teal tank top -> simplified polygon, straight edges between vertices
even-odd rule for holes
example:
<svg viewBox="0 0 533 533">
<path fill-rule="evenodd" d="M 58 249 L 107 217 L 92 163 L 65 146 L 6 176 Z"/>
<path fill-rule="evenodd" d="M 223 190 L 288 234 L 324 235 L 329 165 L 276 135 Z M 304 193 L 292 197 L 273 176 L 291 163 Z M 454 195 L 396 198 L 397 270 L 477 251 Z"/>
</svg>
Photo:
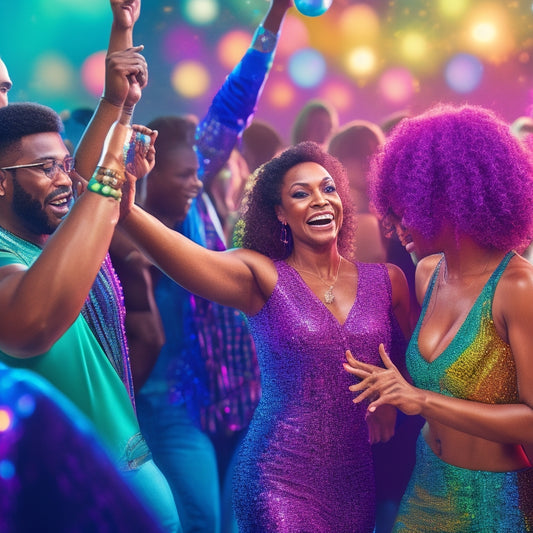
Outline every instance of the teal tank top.
<svg viewBox="0 0 533 533">
<path fill-rule="evenodd" d="M 485 285 L 455 337 L 442 353 L 433 362 L 426 362 L 419 350 L 418 341 L 420 329 L 444 258 L 440 260 L 433 274 L 424 299 L 420 316 L 406 353 L 407 367 L 415 385 L 419 388 L 463 399 L 493 404 L 514 403 L 518 402 L 518 392 L 516 366 L 510 346 L 497 334 L 492 315 L 492 305 L 495 289 L 502 274 L 515 252 L 509 252 L 502 260 Z"/>
</svg>

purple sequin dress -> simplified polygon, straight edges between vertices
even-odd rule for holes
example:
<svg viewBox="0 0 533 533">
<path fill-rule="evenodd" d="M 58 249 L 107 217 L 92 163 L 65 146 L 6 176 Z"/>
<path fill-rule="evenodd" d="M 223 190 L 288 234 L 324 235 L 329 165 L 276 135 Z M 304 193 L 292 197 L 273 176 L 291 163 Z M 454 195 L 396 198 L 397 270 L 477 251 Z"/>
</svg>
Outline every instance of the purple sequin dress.
<svg viewBox="0 0 533 533">
<path fill-rule="evenodd" d="M 391 287 L 385 265 L 357 263 L 359 279 L 356 299 L 344 324 L 340 324 L 326 307 L 307 286 L 295 270 L 282 261 L 277 261 L 278 281 L 272 295 L 259 313 L 249 318 L 249 323 L 256 345 L 261 373 L 262 397 L 240 450 L 235 480 L 234 503 L 241 533 L 257 532 L 274 533 L 349 533 L 373 531 L 375 518 L 375 487 L 371 449 L 365 417 L 366 405 L 353 405 L 353 395 L 348 388 L 357 379 L 344 370 L 345 350 L 350 349 L 360 360 L 382 365 L 377 347 L 383 342 L 390 353 L 391 343 L 404 341 L 391 309 Z"/>
</svg>

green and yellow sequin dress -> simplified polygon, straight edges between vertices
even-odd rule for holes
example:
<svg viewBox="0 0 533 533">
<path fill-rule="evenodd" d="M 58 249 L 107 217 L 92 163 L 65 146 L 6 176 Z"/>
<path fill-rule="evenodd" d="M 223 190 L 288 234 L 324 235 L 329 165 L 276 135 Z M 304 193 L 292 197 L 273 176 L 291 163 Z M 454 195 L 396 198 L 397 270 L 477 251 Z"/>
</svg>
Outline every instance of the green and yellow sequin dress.
<svg viewBox="0 0 533 533">
<path fill-rule="evenodd" d="M 394 532 L 501 533 L 533 532 L 533 468 L 510 472 L 495 472 L 471 470 L 454 466 L 444 462 L 435 454 L 420 434 L 417 444 L 416 465 L 402 501 L 394 528 Z M 454 339 L 438 358 L 431 362 L 425 361 L 418 348 L 418 336 L 443 260 L 440 261 L 434 273 L 424 300 L 420 317 L 407 351 L 407 365 L 416 387 L 471 401 L 493 404 L 510 404 L 519 402 L 515 361 L 509 345 L 498 335 L 492 317 L 492 302 L 497 283 L 514 253 L 510 252 L 504 258 L 484 287 Z"/>
</svg>

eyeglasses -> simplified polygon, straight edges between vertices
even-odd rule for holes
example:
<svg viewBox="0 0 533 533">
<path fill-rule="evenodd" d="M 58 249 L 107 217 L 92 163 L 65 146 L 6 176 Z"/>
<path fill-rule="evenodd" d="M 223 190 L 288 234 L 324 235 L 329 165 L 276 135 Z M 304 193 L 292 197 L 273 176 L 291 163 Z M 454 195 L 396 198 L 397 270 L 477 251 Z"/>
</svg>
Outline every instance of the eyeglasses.
<svg viewBox="0 0 533 533">
<path fill-rule="evenodd" d="M 56 175 L 59 168 L 63 173 L 68 174 L 74 169 L 74 163 L 75 161 L 73 157 L 66 157 L 63 161 L 59 161 L 52 159 L 41 162 L 4 167 L 0 167 L 0 170 L 14 170 L 24 168 L 33 168 L 40 167 L 48 179 L 53 179 Z"/>
</svg>

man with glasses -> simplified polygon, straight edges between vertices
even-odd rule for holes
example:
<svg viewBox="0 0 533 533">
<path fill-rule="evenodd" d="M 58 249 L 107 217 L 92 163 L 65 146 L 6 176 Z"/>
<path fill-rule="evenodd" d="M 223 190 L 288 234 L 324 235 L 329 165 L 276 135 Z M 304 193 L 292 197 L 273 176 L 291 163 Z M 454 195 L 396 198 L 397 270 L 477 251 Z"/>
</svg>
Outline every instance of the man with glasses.
<svg viewBox="0 0 533 533">
<path fill-rule="evenodd" d="M 0 108 L 0 317 L 0 361 L 10 367 L 29 369 L 44 377 L 76 405 L 91 421 L 114 462 L 166 531 L 176 531 L 178 526 L 176 510 L 168 484 L 154 463 L 140 432 L 132 402 L 118 372 L 81 311 L 103 262 L 118 218 L 120 201 L 114 196 L 86 191 L 70 209 L 73 196 L 70 174 L 73 170 L 73 160 L 61 137 L 62 124 L 59 116 L 49 108 L 34 103 L 19 103 Z M 100 165 L 123 173 L 123 142 L 118 146 L 112 139 L 104 158 L 119 165 Z"/>
<path fill-rule="evenodd" d="M 10 367 L 31 369 L 42 375 L 79 407 L 92 422 L 115 463 L 141 499 L 152 512 L 165 531 L 178 531 L 179 521 L 168 484 L 154 463 L 139 430 L 135 412 L 132 383 L 125 335 L 122 290 L 107 253 L 110 237 L 118 216 L 100 218 L 100 211 L 80 208 L 93 193 L 84 193 L 73 207 L 73 188 L 71 177 L 78 183 L 82 182 L 73 170 L 73 160 L 61 137 L 62 126 L 59 116 L 48 108 L 34 104 L 14 104 L 0 109 L 0 317 L 0 360 Z M 129 93 L 140 99 L 141 81 L 146 80 L 146 66 L 136 50 L 119 50 L 107 64 L 105 96 L 113 102 L 112 108 L 119 114 L 119 92 L 136 81 L 137 87 Z M 114 18 L 111 41 L 131 40 L 132 27 L 140 12 L 140 0 L 111 0 Z"/>
</svg>

